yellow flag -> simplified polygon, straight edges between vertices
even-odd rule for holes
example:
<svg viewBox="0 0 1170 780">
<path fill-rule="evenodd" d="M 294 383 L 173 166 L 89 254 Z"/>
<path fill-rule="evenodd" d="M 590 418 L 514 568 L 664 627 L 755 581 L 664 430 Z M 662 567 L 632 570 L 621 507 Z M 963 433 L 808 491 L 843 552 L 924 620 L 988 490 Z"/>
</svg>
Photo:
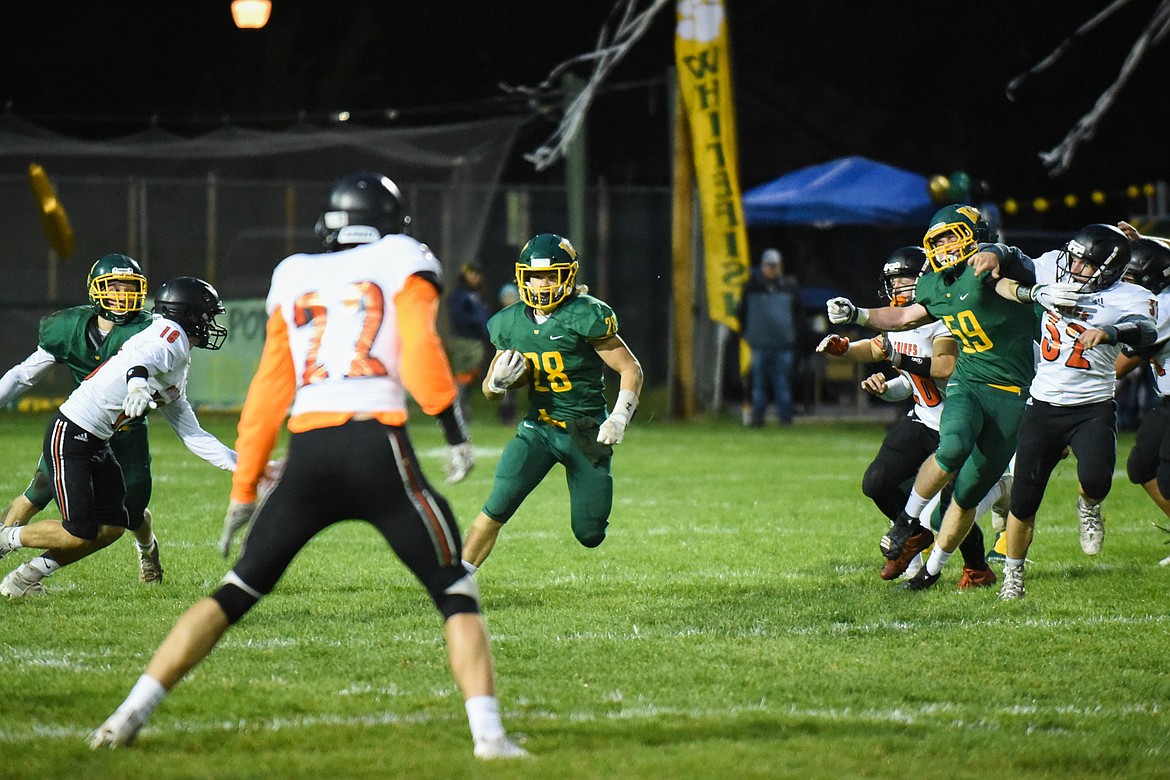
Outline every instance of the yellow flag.
<svg viewBox="0 0 1170 780">
<path fill-rule="evenodd" d="M 54 187 L 42 166 L 36 163 L 29 163 L 28 174 L 31 187 L 41 213 L 42 229 L 50 245 L 59 257 L 66 259 L 72 255 L 74 246 L 74 234 L 66 212 L 59 200 Z"/>
<path fill-rule="evenodd" d="M 680 91 L 692 139 L 692 154 L 700 201 L 707 287 L 707 300 L 711 319 L 739 330 L 735 312 L 748 273 L 749 257 L 738 175 L 738 155 L 728 28 L 723 0 L 677 0 L 677 19 L 675 49 Z"/>
</svg>

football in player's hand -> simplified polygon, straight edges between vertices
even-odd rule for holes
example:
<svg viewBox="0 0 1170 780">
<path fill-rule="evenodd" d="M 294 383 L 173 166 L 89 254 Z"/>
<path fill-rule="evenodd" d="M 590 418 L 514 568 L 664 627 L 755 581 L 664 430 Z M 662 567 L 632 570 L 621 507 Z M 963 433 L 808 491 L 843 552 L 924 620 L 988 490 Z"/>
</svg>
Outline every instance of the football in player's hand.
<svg viewBox="0 0 1170 780">
<path fill-rule="evenodd" d="M 531 366 L 526 358 L 522 372 L 515 381 L 508 385 L 508 389 L 512 390 L 524 387 L 530 380 L 532 372 Z"/>
</svg>

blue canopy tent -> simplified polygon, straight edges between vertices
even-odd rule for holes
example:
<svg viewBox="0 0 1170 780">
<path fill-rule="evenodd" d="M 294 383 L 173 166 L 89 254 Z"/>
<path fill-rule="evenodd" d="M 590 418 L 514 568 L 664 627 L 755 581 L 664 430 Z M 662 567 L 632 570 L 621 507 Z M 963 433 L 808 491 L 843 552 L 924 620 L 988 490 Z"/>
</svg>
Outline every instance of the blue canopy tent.
<svg viewBox="0 0 1170 780">
<path fill-rule="evenodd" d="M 938 207 L 930 199 L 926 177 L 857 156 L 852 156 L 795 171 L 746 192 L 743 197 L 745 220 L 751 227 L 789 224 L 893 226 L 923 226 Z"/>
</svg>

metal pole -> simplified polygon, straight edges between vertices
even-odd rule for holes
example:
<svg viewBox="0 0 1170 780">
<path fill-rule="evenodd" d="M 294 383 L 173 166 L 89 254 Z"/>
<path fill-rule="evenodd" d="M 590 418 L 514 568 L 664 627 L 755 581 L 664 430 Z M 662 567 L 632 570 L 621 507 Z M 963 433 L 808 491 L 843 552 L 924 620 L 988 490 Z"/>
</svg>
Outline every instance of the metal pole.
<svg viewBox="0 0 1170 780">
<path fill-rule="evenodd" d="M 217 246 L 218 242 L 217 229 L 217 213 L 218 209 L 217 202 L 218 198 L 217 181 L 214 171 L 208 173 L 206 185 L 206 225 L 207 239 L 205 260 L 206 272 L 206 280 L 213 285 L 217 283 Z"/>
</svg>

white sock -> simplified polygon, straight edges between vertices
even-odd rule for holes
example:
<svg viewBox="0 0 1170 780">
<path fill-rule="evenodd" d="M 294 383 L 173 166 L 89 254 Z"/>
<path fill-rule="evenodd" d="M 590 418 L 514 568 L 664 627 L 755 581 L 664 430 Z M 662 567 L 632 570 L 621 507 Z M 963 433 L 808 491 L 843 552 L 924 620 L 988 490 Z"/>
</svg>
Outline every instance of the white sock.
<svg viewBox="0 0 1170 780">
<path fill-rule="evenodd" d="M 931 552 L 926 564 L 927 573 L 933 576 L 939 574 L 942 568 L 947 562 L 953 554 L 953 552 L 945 552 L 937 543 Z"/>
<path fill-rule="evenodd" d="M 916 519 L 920 517 L 924 508 L 930 500 L 921 496 L 916 491 L 912 489 L 906 504 L 905 511 L 909 516 Z"/>
<path fill-rule="evenodd" d="M 12 526 L 0 529 L 0 550 L 10 551 L 22 548 L 23 544 L 20 539 L 21 526 Z"/>
<path fill-rule="evenodd" d="M 156 537 L 152 534 L 150 541 L 145 545 L 144 545 L 136 539 L 135 541 L 137 546 L 140 551 L 144 553 L 149 551 L 155 545 L 156 541 Z"/>
<path fill-rule="evenodd" d="M 465 560 L 460 561 L 469 574 L 475 574 L 479 568 L 477 566 Z"/>
<path fill-rule="evenodd" d="M 62 567 L 55 559 L 45 554 L 31 560 L 24 565 L 35 572 L 38 580 L 42 579 L 52 574 Z"/>
<path fill-rule="evenodd" d="M 506 735 L 500 717 L 497 697 L 484 695 L 471 697 L 465 701 L 465 706 L 473 739 L 476 743 L 486 740 L 495 739 Z"/>
<path fill-rule="evenodd" d="M 142 674 L 118 710 L 128 710 L 138 713 L 145 721 L 165 696 L 167 691 L 159 681 L 149 675 Z"/>
<path fill-rule="evenodd" d="M 1005 560 L 1005 568 L 1023 568 L 1025 563 L 1025 559 L 1007 557 Z"/>
</svg>

